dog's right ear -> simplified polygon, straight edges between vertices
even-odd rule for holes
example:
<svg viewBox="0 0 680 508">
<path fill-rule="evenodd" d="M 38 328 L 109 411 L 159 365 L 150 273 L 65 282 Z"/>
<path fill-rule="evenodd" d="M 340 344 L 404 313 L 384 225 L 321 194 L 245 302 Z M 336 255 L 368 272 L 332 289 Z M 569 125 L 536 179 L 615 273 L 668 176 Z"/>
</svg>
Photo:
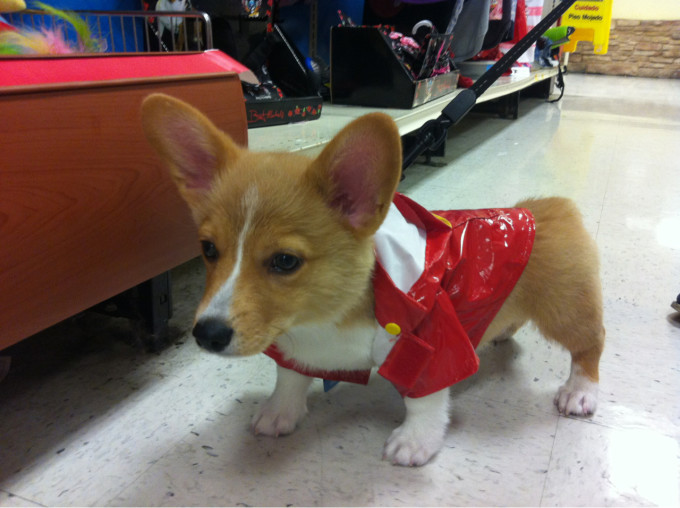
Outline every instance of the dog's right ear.
<svg viewBox="0 0 680 508">
<path fill-rule="evenodd" d="M 173 178 L 185 200 L 191 205 L 199 204 L 206 192 L 210 190 L 215 176 L 229 166 L 239 157 L 241 150 L 234 142 L 198 110 L 184 102 L 164 94 L 152 94 L 143 101 L 141 109 L 143 129 L 148 140 L 169 166 Z"/>
</svg>

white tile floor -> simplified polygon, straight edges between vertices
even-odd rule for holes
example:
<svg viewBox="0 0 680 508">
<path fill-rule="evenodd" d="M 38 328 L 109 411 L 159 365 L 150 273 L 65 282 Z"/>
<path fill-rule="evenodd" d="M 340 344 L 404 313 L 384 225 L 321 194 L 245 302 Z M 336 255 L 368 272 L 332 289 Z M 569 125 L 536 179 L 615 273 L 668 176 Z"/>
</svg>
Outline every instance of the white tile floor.
<svg viewBox="0 0 680 508">
<path fill-rule="evenodd" d="M 568 355 L 540 340 L 533 329 L 522 329 L 514 340 L 481 351 L 481 372 L 454 388 L 451 425 L 445 448 L 430 465 L 417 469 L 397 468 L 380 461 L 383 441 L 404 414 L 398 396 L 388 384 L 376 376 L 367 387 L 344 385 L 325 395 L 317 382 L 310 397 L 310 414 L 293 436 L 277 439 L 252 436 L 248 431 L 249 418 L 270 392 L 274 379 L 274 362 L 263 356 L 231 361 L 201 352 L 189 335 L 192 314 L 202 287 L 202 266 L 194 261 L 174 271 L 175 343 L 160 354 L 147 354 L 130 345 L 125 323 L 88 315 L 55 327 L 11 350 L 14 369 L 0 386 L 0 505 L 564 505 L 680 505 L 680 322 L 668 305 L 680 290 L 680 81 L 651 80 L 569 75 L 565 99 L 557 106 L 537 100 L 523 101 L 519 121 L 469 117 L 450 140 L 445 168 L 413 167 L 400 189 L 430 207 L 476 207 L 508 205 L 528 195 L 566 195 L 577 201 L 601 249 L 608 340 L 602 362 L 599 412 L 590 420 L 559 417 L 552 404 L 553 393 L 568 374 Z"/>
</svg>

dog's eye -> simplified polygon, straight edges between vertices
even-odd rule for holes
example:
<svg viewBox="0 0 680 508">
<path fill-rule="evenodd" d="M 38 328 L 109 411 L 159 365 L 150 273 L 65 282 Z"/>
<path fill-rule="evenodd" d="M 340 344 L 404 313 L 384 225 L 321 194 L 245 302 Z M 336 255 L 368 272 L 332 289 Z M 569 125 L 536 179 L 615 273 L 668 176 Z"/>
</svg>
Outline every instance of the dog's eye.
<svg viewBox="0 0 680 508">
<path fill-rule="evenodd" d="M 204 257 L 209 261 L 213 261 L 217 259 L 218 255 L 218 251 L 213 243 L 209 241 L 201 241 L 201 244 Z"/>
<path fill-rule="evenodd" d="M 269 267 L 271 271 L 282 274 L 289 274 L 295 272 L 302 265 L 302 260 L 295 255 L 284 253 L 279 253 L 274 255 L 271 259 Z"/>
</svg>

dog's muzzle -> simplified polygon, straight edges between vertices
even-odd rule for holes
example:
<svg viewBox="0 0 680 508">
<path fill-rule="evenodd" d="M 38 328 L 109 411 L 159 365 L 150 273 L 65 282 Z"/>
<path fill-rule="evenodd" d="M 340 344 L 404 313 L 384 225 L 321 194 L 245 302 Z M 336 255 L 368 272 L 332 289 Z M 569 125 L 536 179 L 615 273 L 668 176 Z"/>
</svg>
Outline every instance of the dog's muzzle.
<svg viewBox="0 0 680 508">
<path fill-rule="evenodd" d="M 205 349 L 212 352 L 222 352 L 227 348 L 231 341 L 233 334 L 233 329 L 222 321 L 214 318 L 206 318 L 198 321 L 194 327 L 192 332 L 198 344 Z"/>
</svg>

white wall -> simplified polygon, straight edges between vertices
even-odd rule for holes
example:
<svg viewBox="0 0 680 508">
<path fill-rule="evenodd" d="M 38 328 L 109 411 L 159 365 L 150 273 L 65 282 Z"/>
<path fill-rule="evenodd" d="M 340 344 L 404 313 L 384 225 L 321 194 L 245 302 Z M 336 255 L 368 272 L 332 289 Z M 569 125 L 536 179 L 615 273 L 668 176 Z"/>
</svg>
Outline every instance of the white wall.
<svg viewBox="0 0 680 508">
<path fill-rule="evenodd" d="M 612 19 L 658 20 L 680 20 L 680 0 L 613 0 L 612 13 Z"/>
</svg>

